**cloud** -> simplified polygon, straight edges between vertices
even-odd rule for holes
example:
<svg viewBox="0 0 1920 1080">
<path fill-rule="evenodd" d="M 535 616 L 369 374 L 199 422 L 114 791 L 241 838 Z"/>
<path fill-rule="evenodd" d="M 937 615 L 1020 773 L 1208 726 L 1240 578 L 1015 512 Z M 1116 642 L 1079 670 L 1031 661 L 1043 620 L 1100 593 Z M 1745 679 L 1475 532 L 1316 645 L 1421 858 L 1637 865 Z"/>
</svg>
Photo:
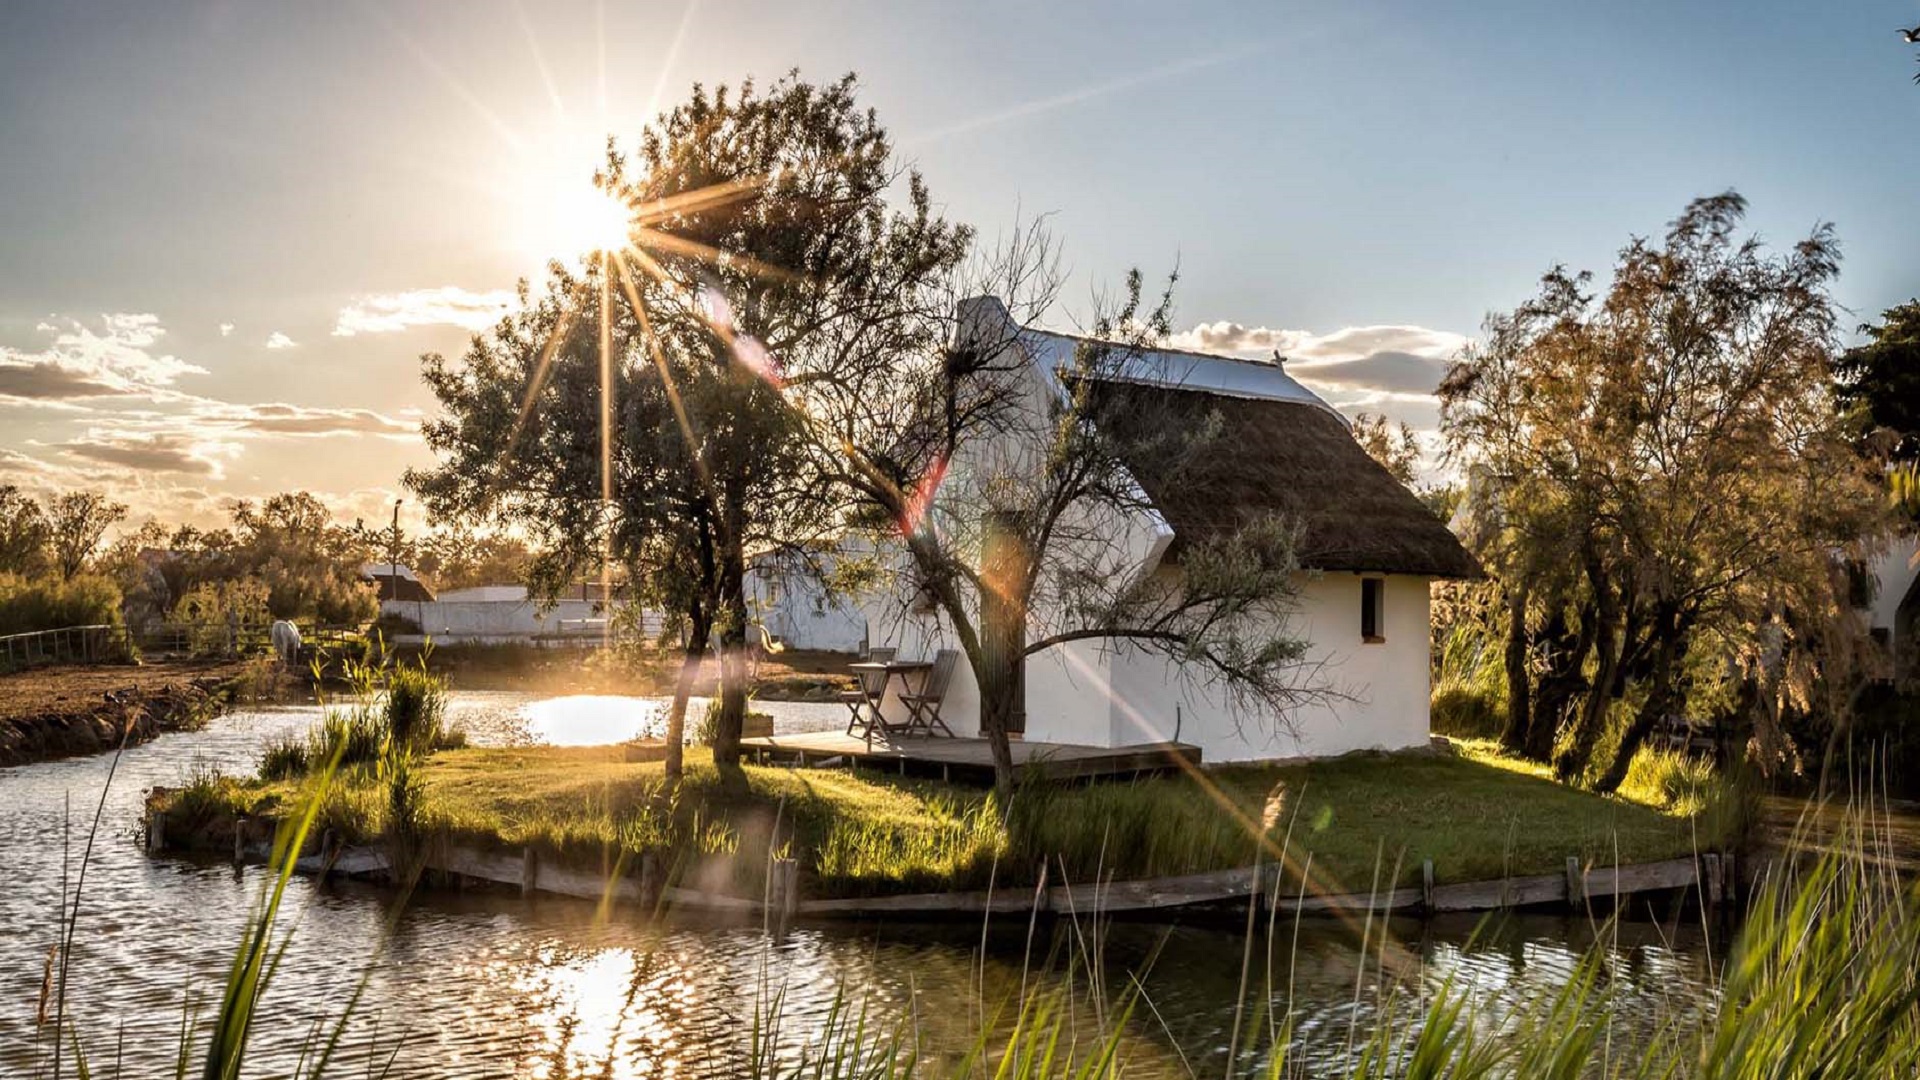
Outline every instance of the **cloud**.
<svg viewBox="0 0 1920 1080">
<path fill-rule="evenodd" d="M 212 426 L 236 433 L 296 437 L 321 437 L 343 435 L 375 435 L 393 438 L 412 438 L 418 435 L 418 424 L 393 418 L 369 409 L 312 407 L 284 403 L 238 404 L 209 402 L 194 411 L 192 419 L 202 426 Z"/>
<path fill-rule="evenodd" d="M 1350 327 L 1325 334 L 1221 321 L 1201 324 L 1172 336 L 1169 343 L 1177 347 L 1263 359 L 1277 353 L 1287 358 L 1287 372 L 1315 390 L 1429 397 L 1434 393 L 1452 356 L 1470 339 L 1460 334 L 1411 325 L 1377 325 Z"/>
<path fill-rule="evenodd" d="M 477 331 L 491 326 L 518 304 L 516 294 L 510 290 L 471 291 L 457 286 L 444 286 L 362 297 L 339 311 L 333 332 L 333 336 L 350 337 L 362 334 L 394 333 L 421 326 L 449 325 Z"/>
<path fill-rule="evenodd" d="M 119 395 L 141 395 L 172 386 L 181 375 L 206 374 L 206 370 L 154 348 L 166 332 L 156 315 L 143 313 L 107 313 L 98 318 L 99 331 L 76 319 L 41 322 L 35 329 L 51 338 L 42 350 L 31 352 L 0 346 L 0 402 L 56 405 L 70 400 Z"/>
<path fill-rule="evenodd" d="M 265 342 L 265 347 L 270 350 L 281 350 L 295 348 L 297 343 L 286 334 L 276 330 L 269 335 Z"/>
<path fill-rule="evenodd" d="M 241 451 L 238 444 L 184 433 L 139 431 L 95 428 L 75 440 L 57 445 L 68 456 L 98 463 L 148 472 L 169 472 L 216 478 L 223 476 L 221 459 L 234 457 Z"/>
<path fill-rule="evenodd" d="M 235 328 L 235 324 L 228 322 L 223 322 L 218 325 L 219 335 L 224 338 L 230 336 L 233 332 Z"/>
</svg>

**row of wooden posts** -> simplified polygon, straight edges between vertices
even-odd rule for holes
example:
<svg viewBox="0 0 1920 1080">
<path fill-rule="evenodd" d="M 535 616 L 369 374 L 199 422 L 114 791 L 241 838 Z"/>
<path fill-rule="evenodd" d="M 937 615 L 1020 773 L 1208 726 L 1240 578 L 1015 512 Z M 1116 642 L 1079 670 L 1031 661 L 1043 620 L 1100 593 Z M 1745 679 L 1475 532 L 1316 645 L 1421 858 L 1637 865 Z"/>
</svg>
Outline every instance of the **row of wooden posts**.
<svg viewBox="0 0 1920 1080">
<path fill-rule="evenodd" d="M 1140 881 L 1050 885 L 1046 866 L 1041 866 L 1038 886 L 989 891 L 960 891 L 860 898 L 802 899 L 798 860 L 771 857 L 763 897 L 745 898 L 667 884 L 658 860 L 649 854 L 604 873 L 545 863 L 531 846 L 515 854 L 440 844 L 425 859 L 429 870 L 519 888 L 524 897 L 542 893 L 632 905 L 642 910 L 681 907 L 759 917 L 782 934 L 794 919 L 880 916 L 923 917 L 1000 913 L 1120 914 L 1197 907 L 1247 904 L 1284 914 L 1468 912 L 1557 905 L 1584 913 L 1596 902 L 1620 902 L 1641 895 L 1686 892 L 1711 913 L 1737 897 L 1739 877 L 1733 857 L 1717 852 L 1647 864 L 1613 867 L 1589 866 L 1573 855 L 1567 858 L 1564 873 L 1461 883 L 1437 882 L 1432 861 L 1422 863 L 1420 885 L 1354 894 L 1326 894 L 1282 887 L 1280 869 L 1270 865 Z M 357 877 L 389 873 L 389 860 L 377 847 L 347 848 L 329 831 L 320 840 L 318 853 L 298 859 L 296 869 L 303 874 Z M 260 845 L 248 844 L 244 823 L 234 831 L 232 856 L 236 864 L 266 854 Z M 155 812 L 148 819 L 148 851 L 166 849 L 166 814 Z"/>
</svg>

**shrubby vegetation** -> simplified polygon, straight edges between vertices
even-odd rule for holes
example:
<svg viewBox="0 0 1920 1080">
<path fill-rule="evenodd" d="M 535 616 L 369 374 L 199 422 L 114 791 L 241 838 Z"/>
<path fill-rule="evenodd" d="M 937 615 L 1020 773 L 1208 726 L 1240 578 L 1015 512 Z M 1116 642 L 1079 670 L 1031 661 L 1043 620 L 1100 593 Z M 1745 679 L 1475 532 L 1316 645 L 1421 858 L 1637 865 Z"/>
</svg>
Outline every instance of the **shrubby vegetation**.
<svg viewBox="0 0 1920 1080">
<path fill-rule="evenodd" d="M 47 577 L 27 578 L 14 574 L 0 573 L 0 635 L 86 625 L 119 625 L 121 621 L 121 592 L 111 580 L 97 575 L 78 575 L 69 579 Z"/>
</svg>

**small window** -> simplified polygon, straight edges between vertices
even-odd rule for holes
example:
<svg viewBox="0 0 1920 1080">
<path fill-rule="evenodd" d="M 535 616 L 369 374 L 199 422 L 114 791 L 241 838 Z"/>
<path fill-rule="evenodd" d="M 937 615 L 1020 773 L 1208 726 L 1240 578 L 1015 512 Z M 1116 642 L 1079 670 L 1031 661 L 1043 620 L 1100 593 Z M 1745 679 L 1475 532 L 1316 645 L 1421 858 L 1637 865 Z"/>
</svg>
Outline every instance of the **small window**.
<svg viewBox="0 0 1920 1080">
<path fill-rule="evenodd" d="M 1361 635 L 1365 643 L 1384 643 L 1384 580 L 1377 578 L 1363 578 L 1361 582 Z"/>
</svg>

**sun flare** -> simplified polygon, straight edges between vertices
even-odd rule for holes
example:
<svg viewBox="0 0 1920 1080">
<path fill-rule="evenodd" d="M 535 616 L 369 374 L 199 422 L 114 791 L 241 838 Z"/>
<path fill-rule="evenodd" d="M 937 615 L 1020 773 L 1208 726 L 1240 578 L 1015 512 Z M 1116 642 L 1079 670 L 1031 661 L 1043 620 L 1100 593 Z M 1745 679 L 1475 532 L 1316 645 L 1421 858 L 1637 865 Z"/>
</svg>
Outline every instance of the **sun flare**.
<svg viewBox="0 0 1920 1080">
<path fill-rule="evenodd" d="M 556 167 L 540 169 L 515 186 L 514 245 L 532 259 L 543 261 L 556 258 L 569 262 L 595 252 L 627 247 L 634 218 L 623 201 L 594 185 L 590 169 Z"/>
</svg>

